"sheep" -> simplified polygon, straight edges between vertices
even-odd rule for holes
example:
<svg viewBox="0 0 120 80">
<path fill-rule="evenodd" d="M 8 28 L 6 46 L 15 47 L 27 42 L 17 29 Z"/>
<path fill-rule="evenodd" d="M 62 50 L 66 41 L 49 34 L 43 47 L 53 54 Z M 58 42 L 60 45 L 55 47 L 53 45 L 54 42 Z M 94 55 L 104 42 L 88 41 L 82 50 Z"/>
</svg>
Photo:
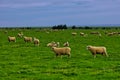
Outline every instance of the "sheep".
<svg viewBox="0 0 120 80">
<path fill-rule="evenodd" d="M 78 34 L 76 32 L 72 32 L 73 37 L 74 36 Z"/>
<path fill-rule="evenodd" d="M 40 43 L 39 39 L 38 39 L 34 37 L 34 38 L 33 42 L 34 40 L 34 45 L 40 46 L 39 45 L 39 41 Z"/>
<path fill-rule="evenodd" d="M 102 36 L 101 33 L 97 32 L 91 32 L 90 34 L 98 35 L 100 38 Z"/>
<path fill-rule="evenodd" d="M 98 32 L 92 32 L 89 34 L 101 34 Z"/>
<path fill-rule="evenodd" d="M 71 48 L 69 47 L 63 47 L 59 48 L 55 47 L 52 47 L 53 52 L 55 53 L 56 57 L 59 56 L 64 55 L 68 55 L 69 58 L 71 55 L 70 51 L 71 53 Z"/>
<path fill-rule="evenodd" d="M 80 36 L 86 37 L 88 35 L 82 32 L 80 32 Z"/>
<path fill-rule="evenodd" d="M 27 42 L 32 42 L 32 37 L 28 37 L 24 36 L 24 41 Z"/>
<path fill-rule="evenodd" d="M 80 33 L 81 36 L 85 36 L 85 33 L 81 32 Z"/>
<path fill-rule="evenodd" d="M 8 41 L 10 42 L 13 41 L 11 42 L 16 42 L 16 37 L 12 36 L 8 36 Z"/>
<path fill-rule="evenodd" d="M 21 31 L 20 34 L 19 32 L 17 36 L 21 38 L 23 37 L 23 33 Z"/>
<path fill-rule="evenodd" d="M 106 52 L 106 47 L 103 46 L 99 47 L 89 45 L 88 47 L 87 45 L 87 49 L 91 52 L 95 59 L 96 55 L 96 54 L 100 54 L 105 55 L 108 57 L 107 50 Z"/>
<path fill-rule="evenodd" d="M 115 34 L 112 32 L 107 33 L 108 36 L 111 36 Z"/>
<path fill-rule="evenodd" d="M 53 41 L 49 43 L 48 42 L 47 47 L 59 47 L 59 44 L 61 43 L 57 42 L 57 43 Z"/>
<path fill-rule="evenodd" d="M 69 46 L 69 42 L 68 41 L 63 44 L 64 47 L 68 47 Z"/>
<path fill-rule="evenodd" d="M 118 35 L 119 35 L 119 32 L 110 32 L 106 34 L 109 36 Z"/>
</svg>

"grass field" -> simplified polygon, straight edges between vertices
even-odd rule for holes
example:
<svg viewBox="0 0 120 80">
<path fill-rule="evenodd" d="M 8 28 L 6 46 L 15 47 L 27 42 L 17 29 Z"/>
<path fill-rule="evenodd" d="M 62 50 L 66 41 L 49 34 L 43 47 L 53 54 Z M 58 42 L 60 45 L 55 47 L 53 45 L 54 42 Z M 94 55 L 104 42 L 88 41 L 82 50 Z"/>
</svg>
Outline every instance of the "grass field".
<svg viewBox="0 0 120 80">
<path fill-rule="evenodd" d="M 103 33 L 106 31 L 110 32 L 112 31 L 116 31 L 118 32 L 120 30 L 113 30 L 115 29 L 109 30 L 81 30 L 74 30 L 70 29 L 58 31 L 50 31 L 47 34 L 45 30 L 33 29 L 27 30 L 13 29 L 7 30 L 9 34 L 4 34 L 5 29 L 1 29 L 0 32 L 0 80 L 119 80 L 120 78 L 120 36 L 117 35 L 113 36 L 108 36 Z M 63 43 L 67 41 L 70 43 L 71 51 L 71 58 L 66 57 L 68 56 L 59 57 L 55 58 L 55 54 L 53 53 L 49 47 L 46 47 L 47 43 L 51 42 L 52 41 L 60 42 L 60 46 L 63 46 Z M 8 43 L 7 37 L 8 35 L 13 36 L 17 36 L 18 31 L 19 32 L 21 31 L 23 32 L 25 36 L 30 36 L 35 37 L 40 39 L 40 47 L 36 46 L 35 47 L 33 43 L 24 43 L 23 38 L 19 38 L 17 37 L 16 43 L 12 42 Z M 95 59 L 91 54 L 86 48 L 87 45 L 104 46 L 106 46 L 109 57 L 104 57 L 106 56 L 98 55 Z M 93 31 L 98 31 L 103 35 L 100 37 L 96 35 L 90 35 L 89 33 Z M 89 34 L 85 37 L 80 36 L 79 33 L 82 32 Z M 75 37 L 71 35 L 72 32 L 76 32 L 78 33 Z"/>
</svg>

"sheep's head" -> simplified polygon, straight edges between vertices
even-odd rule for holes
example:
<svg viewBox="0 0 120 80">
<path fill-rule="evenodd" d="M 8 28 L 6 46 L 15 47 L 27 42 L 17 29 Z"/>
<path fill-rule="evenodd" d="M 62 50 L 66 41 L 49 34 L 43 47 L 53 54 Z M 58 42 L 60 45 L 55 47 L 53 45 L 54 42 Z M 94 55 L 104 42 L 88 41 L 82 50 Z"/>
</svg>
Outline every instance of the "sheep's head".
<svg viewBox="0 0 120 80">
<path fill-rule="evenodd" d="M 52 51 L 53 50 L 57 47 L 52 47 Z"/>
<path fill-rule="evenodd" d="M 37 37 L 32 38 L 35 40 L 36 38 Z"/>
<path fill-rule="evenodd" d="M 87 50 L 88 50 L 93 46 L 89 45 L 87 46 Z"/>
</svg>

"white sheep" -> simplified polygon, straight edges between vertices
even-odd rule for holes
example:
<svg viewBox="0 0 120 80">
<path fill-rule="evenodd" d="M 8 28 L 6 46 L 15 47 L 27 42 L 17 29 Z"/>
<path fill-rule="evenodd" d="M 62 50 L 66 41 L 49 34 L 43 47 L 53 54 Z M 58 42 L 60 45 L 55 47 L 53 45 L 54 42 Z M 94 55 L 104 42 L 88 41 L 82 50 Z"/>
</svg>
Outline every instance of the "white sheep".
<svg viewBox="0 0 120 80">
<path fill-rule="evenodd" d="M 8 36 L 8 41 L 10 42 L 13 41 L 11 42 L 16 42 L 16 37 L 12 36 Z"/>
<path fill-rule="evenodd" d="M 34 37 L 34 41 L 33 39 L 34 43 L 34 45 L 40 46 L 39 45 L 40 41 L 38 41 L 40 40 Z"/>
<path fill-rule="evenodd" d="M 80 32 L 80 36 L 86 37 L 88 35 L 82 32 Z"/>
<path fill-rule="evenodd" d="M 91 32 L 90 34 L 98 35 L 100 38 L 102 36 L 100 32 Z"/>
<path fill-rule="evenodd" d="M 78 34 L 76 32 L 72 32 L 73 37 L 74 36 Z"/>
<path fill-rule="evenodd" d="M 69 47 L 63 47 L 59 48 L 55 47 L 52 47 L 53 52 L 55 53 L 56 57 L 59 56 L 64 55 L 68 55 L 69 58 L 71 54 L 70 51 L 71 53 L 71 48 Z"/>
<path fill-rule="evenodd" d="M 32 42 L 32 37 L 28 37 L 24 36 L 24 41 L 27 42 Z"/>
<path fill-rule="evenodd" d="M 87 49 L 91 52 L 95 59 L 96 55 L 96 54 L 100 54 L 105 55 L 108 57 L 107 50 L 106 52 L 106 47 L 102 46 L 98 47 L 94 46 L 89 46 L 91 45 L 87 46 Z"/>
<path fill-rule="evenodd" d="M 80 35 L 83 36 L 86 34 L 82 32 L 81 33 L 80 31 Z"/>
<path fill-rule="evenodd" d="M 68 41 L 63 44 L 64 47 L 68 47 L 69 46 L 69 42 Z"/>
<path fill-rule="evenodd" d="M 23 37 L 23 32 L 20 32 L 20 34 L 19 32 L 17 36 L 21 38 Z"/>
<path fill-rule="evenodd" d="M 57 42 L 57 43 L 53 41 L 49 43 L 48 42 L 47 47 L 59 47 L 59 44 L 61 43 Z"/>
</svg>

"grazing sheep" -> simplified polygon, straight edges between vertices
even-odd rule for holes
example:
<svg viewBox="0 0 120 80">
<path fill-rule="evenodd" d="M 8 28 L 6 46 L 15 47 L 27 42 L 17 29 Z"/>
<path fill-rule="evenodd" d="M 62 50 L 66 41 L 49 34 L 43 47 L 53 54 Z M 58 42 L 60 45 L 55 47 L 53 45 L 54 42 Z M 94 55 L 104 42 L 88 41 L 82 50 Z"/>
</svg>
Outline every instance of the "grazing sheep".
<svg viewBox="0 0 120 80">
<path fill-rule="evenodd" d="M 98 35 L 100 38 L 102 36 L 101 33 L 97 32 L 91 32 L 90 34 Z"/>
<path fill-rule="evenodd" d="M 118 35 L 119 35 L 119 32 L 110 32 L 106 34 L 109 36 Z"/>
<path fill-rule="evenodd" d="M 85 36 L 85 33 L 81 32 L 80 33 L 81 36 Z"/>
<path fill-rule="evenodd" d="M 89 34 L 101 34 L 98 32 L 92 32 Z"/>
<path fill-rule="evenodd" d="M 108 36 L 111 36 L 115 34 L 112 32 L 107 33 Z"/>
<path fill-rule="evenodd" d="M 34 45 L 40 46 L 39 45 L 39 41 L 40 43 L 39 39 L 38 39 L 34 37 L 34 38 L 33 42 L 34 40 Z"/>
<path fill-rule="evenodd" d="M 70 51 L 71 53 L 71 48 L 69 47 L 63 47 L 59 48 L 55 47 L 52 47 L 52 49 L 54 52 L 57 58 L 57 56 L 65 55 L 68 55 L 69 58 L 71 54 Z"/>
<path fill-rule="evenodd" d="M 24 41 L 27 42 L 32 42 L 32 37 L 28 37 L 24 36 Z"/>
<path fill-rule="evenodd" d="M 16 42 L 16 37 L 10 36 L 8 36 L 8 41 L 11 42 Z"/>
<path fill-rule="evenodd" d="M 80 32 L 80 36 L 86 37 L 88 35 L 82 32 Z"/>
<path fill-rule="evenodd" d="M 91 45 L 87 46 L 87 49 L 91 52 L 95 59 L 96 55 L 96 54 L 100 54 L 105 55 L 108 57 L 106 49 L 106 47 L 102 47 L 90 46 Z"/>
<path fill-rule="evenodd" d="M 19 32 L 17 36 L 21 38 L 23 37 L 23 33 L 21 31 L 20 34 Z"/>
<path fill-rule="evenodd" d="M 57 43 L 53 41 L 49 43 L 48 42 L 47 47 L 59 47 L 59 44 L 61 43 L 57 42 Z"/>
<path fill-rule="evenodd" d="M 78 34 L 76 32 L 72 32 L 73 37 L 74 36 Z"/>
<path fill-rule="evenodd" d="M 69 42 L 68 41 L 63 44 L 64 47 L 68 47 L 69 46 Z"/>
</svg>

